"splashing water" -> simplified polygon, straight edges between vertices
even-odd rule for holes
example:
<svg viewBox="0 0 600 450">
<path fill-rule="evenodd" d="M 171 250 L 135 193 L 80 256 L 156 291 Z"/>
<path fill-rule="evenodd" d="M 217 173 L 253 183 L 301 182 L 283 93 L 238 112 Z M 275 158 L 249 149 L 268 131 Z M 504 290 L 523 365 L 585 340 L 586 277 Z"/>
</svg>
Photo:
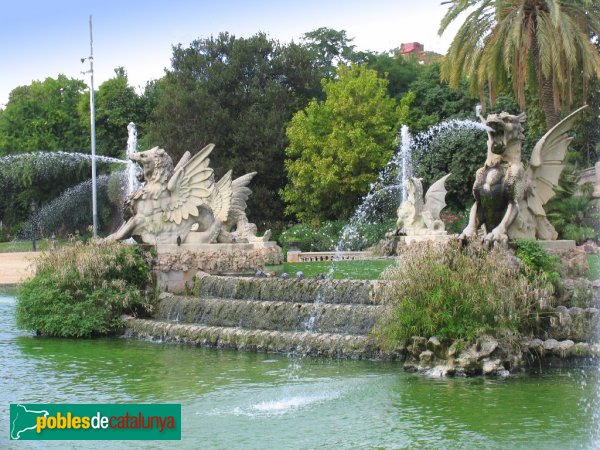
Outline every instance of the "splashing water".
<svg viewBox="0 0 600 450">
<path fill-rule="evenodd" d="M 404 183 L 411 177 L 412 172 L 411 136 L 407 125 L 403 125 L 400 134 L 400 149 L 397 153 L 400 159 L 399 167 L 400 167 L 398 178 L 398 183 L 401 187 L 401 202 L 404 202 L 407 198 L 407 189 Z"/>
<path fill-rule="evenodd" d="M 62 226 L 65 221 L 65 217 L 69 217 L 69 225 L 72 227 L 83 228 L 90 223 L 90 217 L 91 211 L 89 204 L 91 198 L 92 184 L 92 180 L 90 179 L 69 188 L 56 198 L 35 212 L 30 218 L 19 237 L 23 239 L 28 239 L 32 237 L 34 229 L 37 236 L 44 235 L 55 232 Z M 98 191 L 101 196 L 105 195 L 111 175 L 102 175 L 97 178 L 97 185 Z"/>
<path fill-rule="evenodd" d="M 126 168 L 127 177 L 125 195 L 128 196 L 137 190 L 140 186 L 140 182 L 137 180 L 140 173 L 140 167 L 128 158 L 133 153 L 137 152 L 137 132 L 136 125 L 132 122 L 130 122 L 127 127 L 128 131 L 128 136 L 126 153 L 127 159 L 127 170 Z"/>
<path fill-rule="evenodd" d="M 395 154 L 378 176 L 378 180 L 370 186 L 369 192 L 361 201 L 355 212 L 343 230 L 335 249 L 338 254 L 344 251 L 360 250 L 371 244 L 361 233 L 361 225 L 380 223 L 387 219 L 392 220 L 395 216 L 397 208 L 406 198 L 406 190 L 403 185 L 406 180 L 413 175 L 412 159 L 415 154 L 427 152 L 433 140 L 442 138 L 448 133 L 464 130 L 471 130 L 486 131 L 487 127 L 483 123 L 471 120 L 452 119 L 433 126 L 424 132 L 411 136 L 406 126 L 402 127 L 399 138 L 399 143 Z M 340 260 L 337 256 L 334 260 Z"/>
</svg>

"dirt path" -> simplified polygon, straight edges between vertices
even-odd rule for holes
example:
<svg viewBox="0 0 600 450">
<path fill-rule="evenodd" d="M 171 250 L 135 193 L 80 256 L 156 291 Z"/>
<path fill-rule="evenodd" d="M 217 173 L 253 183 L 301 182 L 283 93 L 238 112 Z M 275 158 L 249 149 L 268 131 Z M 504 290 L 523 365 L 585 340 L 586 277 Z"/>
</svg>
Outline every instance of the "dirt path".
<svg viewBox="0 0 600 450">
<path fill-rule="evenodd" d="M 0 285 L 10 285 L 19 283 L 33 274 L 32 260 L 40 253 L 38 252 L 16 252 L 14 253 L 0 253 Z"/>
</svg>

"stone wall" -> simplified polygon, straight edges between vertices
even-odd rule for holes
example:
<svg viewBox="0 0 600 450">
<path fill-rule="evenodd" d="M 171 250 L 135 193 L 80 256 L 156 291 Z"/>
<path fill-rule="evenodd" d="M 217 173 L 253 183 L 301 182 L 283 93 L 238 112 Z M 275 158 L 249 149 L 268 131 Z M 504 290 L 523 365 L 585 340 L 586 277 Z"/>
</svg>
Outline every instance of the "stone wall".
<svg viewBox="0 0 600 450">
<path fill-rule="evenodd" d="M 184 244 L 180 246 L 170 245 L 158 245 L 158 253 L 157 264 L 154 270 L 159 291 L 167 291 L 175 293 L 181 293 L 189 286 L 196 275 L 200 272 L 205 274 L 220 275 L 227 275 L 254 274 L 257 268 L 262 268 L 268 265 L 275 265 L 283 263 L 283 254 L 281 248 L 273 242 L 267 242 L 258 244 Z"/>
</svg>

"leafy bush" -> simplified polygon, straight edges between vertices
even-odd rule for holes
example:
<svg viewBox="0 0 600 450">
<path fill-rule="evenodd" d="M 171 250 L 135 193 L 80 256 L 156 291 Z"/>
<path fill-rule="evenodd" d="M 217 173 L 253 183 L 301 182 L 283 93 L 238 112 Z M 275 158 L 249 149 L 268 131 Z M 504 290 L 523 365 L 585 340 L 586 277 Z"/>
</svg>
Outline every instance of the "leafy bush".
<svg viewBox="0 0 600 450">
<path fill-rule="evenodd" d="M 334 250 L 339 238 L 341 232 L 345 224 L 343 221 L 333 221 L 331 222 L 325 222 L 319 227 L 314 227 L 303 223 L 297 224 L 284 231 L 280 236 L 279 241 L 284 251 L 287 251 L 290 242 L 296 242 L 299 249 L 303 251 L 329 251 Z"/>
<path fill-rule="evenodd" d="M 114 333 L 123 325 L 121 315 L 125 313 L 142 314 L 152 310 L 151 298 L 145 291 L 151 281 L 150 268 L 151 256 L 136 246 L 130 246 L 119 243 L 97 242 L 85 244 L 79 242 L 61 248 L 56 251 L 43 254 L 36 262 L 36 276 L 22 284 L 17 295 L 18 300 L 16 313 L 17 323 L 20 328 L 31 330 L 43 335 L 63 337 L 89 337 Z"/>
<path fill-rule="evenodd" d="M 593 187 L 591 183 L 586 183 L 581 186 L 579 184 L 580 176 L 576 167 L 571 164 L 567 164 L 561 174 L 555 196 L 547 204 L 546 208 L 547 215 L 559 234 L 560 238 L 565 239 L 574 240 L 579 244 L 589 239 L 595 239 L 597 235 L 596 231 L 586 223 L 586 219 L 598 215 L 593 212 L 596 201 L 592 195 L 593 191 Z"/>
<path fill-rule="evenodd" d="M 515 249 L 515 255 L 531 270 L 529 274 L 541 272 L 549 279 L 556 288 L 560 288 L 560 275 L 559 273 L 560 265 L 558 257 L 549 255 L 547 251 L 534 239 L 516 239 L 513 244 Z"/>
<path fill-rule="evenodd" d="M 478 334 L 485 333 L 497 334 L 506 331 L 527 332 L 535 327 L 539 311 L 548 305 L 552 287 L 543 276 L 527 276 L 529 268 L 518 265 L 507 250 L 500 248 L 489 250 L 475 243 L 463 248 L 459 242 L 453 241 L 445 245 L 424 244 L 412 245 L 399 257 L 398 264 L 384 273 L 382 277 L 386 282 L 384 294 L 386 311 L 374 329 L 374 334 L 384 347 L 392 347 L 413 336 L 418 336 L 473 340 Z"/>
<path fill-rule="evenodd" d="M 300 250 L 307 252 L 310 251 L 334 251 L 339 244 L 345 250 L 362 250 L 379 242 L 389 230 L 394 229 L 396 219 L 391 219 L 372 223 L 360 222 L 355 224 L 350 228 L 346 228 L 347 223 L 343 221 L 332 221 L 324 222 L 320 227 L 315 227 L 302 223 L 294 225 L 282 233 L 279 238 L 279 242 L 285 252 L 287 252 L 290 242 L 295 242 Z"/>
<path fill-rule="evenodd" d="M 455 212 L 450 209 L 446 209 L 440 213 L 440 218 L 443 222 L 445 226 L 445 230 L 450 234 L 458 234 L 462 233 L 468 222 L 469 216 L 469 211 L 461 212 Z"/>
</svg>

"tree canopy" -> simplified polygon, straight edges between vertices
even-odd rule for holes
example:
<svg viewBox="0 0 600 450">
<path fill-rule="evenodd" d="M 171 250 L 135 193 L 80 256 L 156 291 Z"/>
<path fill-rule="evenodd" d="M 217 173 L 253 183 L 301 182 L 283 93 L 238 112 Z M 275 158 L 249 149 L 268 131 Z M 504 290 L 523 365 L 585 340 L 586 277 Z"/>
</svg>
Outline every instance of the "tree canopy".
<svg viewBox="0 0 600 450">
<path fill-rule="evenodd" d="M 590 78 L 597 77 L 600 72 L 600 54 L 591 41 L 590 36 L 600 34 L 600 9 L 593 0 L 451 0 L 449 9 L 442 21 L 439 30 L 440 34 L 463 13 L 469 13 L 452 42 L 443 66 L 442 75 L 455 88 L 466 75 L 473 90 L 482 98 L 487 87 L 492 104 L 497 92 L 504 91 L 512 85 L 514 94 L 523 111 L 526 106 L 526 87 L 539 91 L 539 97 L 548 128 L 559 122 L 559 113 L 561 106 L 567 109 L 572 105 L 575 80 L 582 78 L 585 92 Z"/>
<path fill-rule="evenodd" d="M 326 97 L 324 101 L 312 100 L 306 108 L 294 115 L 287 130 L 290 143 L 286 150 L 286 168 L 289 180 L 288 184 L 282 191 L 282 196 L 287 205 L 286 212 L 304 221 L 318 222 L 329 219 L 347 219 L 354 210 L 362 196 L 367 193 L 370 184 L 376 180 L 378 173 L 390 158 L 394 150 L 398 124 L 395 101 L 387 94 L 387 80 L 379 78 L 376 71 L 368 69 L 364 66 L 353 65 L 349 68 L 341 64 L 337 70 L 337 79 L 321 81 Z"/>
<path fill-rule="evenodd" d="M 252 184 L 253 193 L 249 200 L 249 215 L 254 221 L 280 219 L 283 206 L 276 192 L 284 186 L 283 151 L 287 144 L 285 127 L 293 113 L 305 105 L 318 82 L 318 76 L 310 52 L 295 44 L 284 46 L 260 33 L 248 38 L 238 38 L 227 33 L 222 33 L 215 37 L 195 41 L 187 48 L 180 46 L 173 48 L 172 67 L 156 86 L 156 103 L 148 129 L 150 143 L 163 146 L 177 160 L 187 149 L 193 153 L 211 142 L 217 144 L 210 158 L 217 176 L 222 176 L 228 169 L 233 169 L 234 177 L 253 171 L 259 172 Z"/>
</svg>

